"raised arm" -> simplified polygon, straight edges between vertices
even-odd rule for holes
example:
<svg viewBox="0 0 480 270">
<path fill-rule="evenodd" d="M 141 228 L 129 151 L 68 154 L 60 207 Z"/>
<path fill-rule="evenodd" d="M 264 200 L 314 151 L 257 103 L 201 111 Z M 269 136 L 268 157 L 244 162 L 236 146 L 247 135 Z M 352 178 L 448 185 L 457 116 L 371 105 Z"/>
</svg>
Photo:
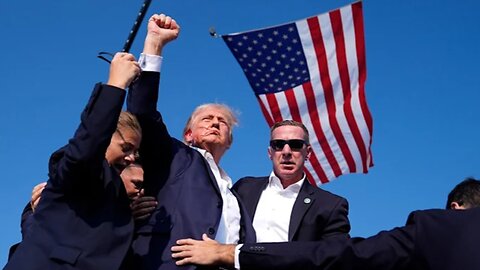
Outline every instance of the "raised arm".
<svg viewBox="0 0 480 270">
<path fill-rule="evenodd" d="M 153 182 L 149 179 L 166 179 L 158 175 L 166 172 L 172 157 L 172 145 L 171 138 L 159 112 L 157 110 L 158 93 L 160 74 L 160 66 L 162 58 L 162 53 L 165 45 L 178 37 L 180 29 L 179 25 L 169 16 L 155 14 L 148 20 L 148 29 L 143 52 L 140 58 L 140 65 L 142 68 L 142 72 L 138 80 L 137 79 L 130 89 L 127 100 L 127 110 L 136 115 L 142 127 L 143 133 L 142 143 L 140 149 L 140 155 L 145 171 L 145 176 L 144 187 L 146 196 L 155 194 L 159 187 L 163 183 Z"/>
<path fill-rule="evenodd" d="M 156 109 L 158 98 L 159 76 L 162 58 L 162 52 L 165 45 L 178 37 L 180 28 L 176 22 L 170 17 L 163 14 L 155 14 L 148 20 L 148 26 L 147 35 L 145 39 L 143 54 L 140 58 L 140 64 L 142 68 L 142 72 L 140 78 L 132 85 L 127 102 L 127 109 L 134 114 L 141 117 L 158 117 Z"/>
<path fill-rule="evenodd" d="M 58 187 L 65 188 L 65 191 L 69 190 L 78 183 L 82 183 L 90 179 L 98 179 L 105 157 L 106 150 L 115 131 L 125 96 L 125 89 L 135 78 L 140 73 L 140 68 L 133 55 L 126 53 L 117 53 L 114 57 L 111 64 L 109 76 L 107 84 L 96 84 L 89 101 L 81 115 L 81 122 L 73 137 L 66 146 L 53 154 L 50 160 L 50 168 L 49 172 L 51 181 L 53 186 Z"/>
</svg>

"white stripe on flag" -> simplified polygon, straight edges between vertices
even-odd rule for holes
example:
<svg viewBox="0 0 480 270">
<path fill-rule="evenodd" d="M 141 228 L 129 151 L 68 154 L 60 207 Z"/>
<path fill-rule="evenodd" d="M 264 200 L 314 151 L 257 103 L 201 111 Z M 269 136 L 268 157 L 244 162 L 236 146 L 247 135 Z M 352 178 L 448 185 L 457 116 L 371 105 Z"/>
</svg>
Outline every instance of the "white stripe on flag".
<svg viewBox="0 0 480 270">
<path fill-rule="evenodd" d="M 301 41 L 306 57 L 308 67 L 310 74 L 311 82 L 315 96 L 317 111 L 320 118 L 321 126 L 327 142 L 331 149 L 334 155 L 335 161 L 341 168 L 348 167 L 343 155 L 339 148 L 328 118 L 329 113 L 326 106 L 324 91 L 320 78 L 320 73 L 317 58 L 308 25 L 306 20 L 296 22 L 296 24 L 300 35 Z M 308 130 L 312 135 L 315 135 L 313 128 Z M 333 176 L 333 172 L 326 175 Z"/>
<path fill-rule="evenodd" d="M 371 135 L 364 117 L 360 106 L 359 87 L 359 76 L 358 61 L 356 53 L 356 46 L 355 48 L 356 41 L 355 30 L 353 26 L 353 18 L 351 5 L 342 9 L 341 12 L 344 30 L 344 39 L 350 41 L 345 43 L 347 56 L 347 61 L 349 69 L 352 97 L 351 104 L 355 119 L 362 137 L 363 145 L 358 147 L 364 148 L 367 155 L 369 155 L 369 147 Z M 363 162 L 366 162 L 367 168 L 369 165 L 369 158 Z M 363 168 L 359 169 L 357 164 L 357 171 L 362 173 Z"/>
</svg>

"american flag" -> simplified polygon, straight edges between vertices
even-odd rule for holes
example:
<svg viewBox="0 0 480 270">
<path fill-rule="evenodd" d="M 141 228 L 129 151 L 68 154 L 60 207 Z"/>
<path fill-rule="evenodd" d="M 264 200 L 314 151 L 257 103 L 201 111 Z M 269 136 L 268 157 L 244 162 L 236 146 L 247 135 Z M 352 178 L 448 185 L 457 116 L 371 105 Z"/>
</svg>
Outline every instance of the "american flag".
<svg viewBox="0 0 480 270">
<path fill-rule="evenodd" d="M 365 98 L 365 90 L 366 70 L 362 2 L 357 2 L 347 6 L 313 17 L 274 27 L 222 36 L 243 70 L 258 100 L 262 112 L 269 126 L 284 119 L 292 119 L 303 123 L 309 131 L 313 152 L 309 160 L 305 165 L 307 177 L 313 184 L 322 185 L 343 174 L 359 172 L 367 173 L 369 168 L 373 165 L 371 154 L 372 120 Z"/>
</svg>

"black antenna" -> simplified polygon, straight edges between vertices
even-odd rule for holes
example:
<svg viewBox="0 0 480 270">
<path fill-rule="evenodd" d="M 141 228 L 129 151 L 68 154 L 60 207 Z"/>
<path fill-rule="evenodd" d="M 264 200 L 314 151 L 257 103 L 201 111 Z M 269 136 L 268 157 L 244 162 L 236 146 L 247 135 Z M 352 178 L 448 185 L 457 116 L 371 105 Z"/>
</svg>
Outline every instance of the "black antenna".
<svg viewBox="0 0 480 270">
<path fill-rule="evenodd" d="M 134 40 L 143 20 L 152 0 L 145 0 L 140 10 L 132 28 L 130 32 L 122 50 L 122 52 L 129 52 L 133 43 Z M 109 63 L 111 63 L 111 58 L 113 58 L 114 54 L 107 52 L 101 52 L 96 56 L 99 58 Z"/>
<path fill-rule="evenodd" d="M 215 28 L 213 26 L 209 28 L 209 32 L 212 37 L 217 38 L 221 37 L 221 35 L 218 35 L 216 32 Z"/>
<path fill-rule="evenodd" d="M 132 28 L 130 32 L 122 50 L 122 52 L 129 52 L 137 33 L 143 20 L 152 0 L 145 0 L 140 10 Z"/>
</svg>

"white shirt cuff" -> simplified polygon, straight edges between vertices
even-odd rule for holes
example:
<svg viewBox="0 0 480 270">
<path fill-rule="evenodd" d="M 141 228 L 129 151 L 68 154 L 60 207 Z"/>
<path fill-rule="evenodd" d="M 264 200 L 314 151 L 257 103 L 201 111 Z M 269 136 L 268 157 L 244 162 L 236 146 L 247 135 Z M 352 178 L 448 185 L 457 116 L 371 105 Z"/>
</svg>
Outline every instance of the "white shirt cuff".
<svg viewBox="0 0 480 270">
<path fill-rule="evenodd" d="M 242 244 L 238 244 L 235 248 L 234 265 L 234 266 L 236 270 L 240 270 L 239 256 L 241 247 L 244 245 Z"/>
<path fill-rule="evenodd" d="M 162 56 L 145 54 L 142 53 L 140 56 L 139 61 L 138 61 L 143 72 L 144 71 L 160 72 L 163 58 Z"/>
</svg>

